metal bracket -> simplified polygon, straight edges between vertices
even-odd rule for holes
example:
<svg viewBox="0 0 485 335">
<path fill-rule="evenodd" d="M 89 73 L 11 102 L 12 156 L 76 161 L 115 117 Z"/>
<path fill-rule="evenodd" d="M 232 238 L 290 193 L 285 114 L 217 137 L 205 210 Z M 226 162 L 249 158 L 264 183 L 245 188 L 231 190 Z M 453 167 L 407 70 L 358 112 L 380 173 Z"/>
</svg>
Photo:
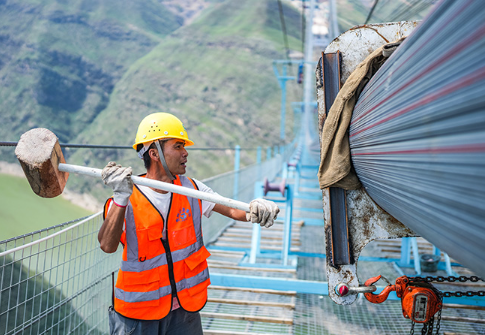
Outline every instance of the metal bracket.
<svg viewBox="0 0 485 335">
<path fill-rule="evenodd" d="M 328 188 L 323 190 L 323 204 L 326 234 L 327 254 L 327 264 L 326 268 L 328 283 L 328 292 L 332 300 L 338 304 L 345 305 L 352 304 L 357 298 L 357 294 L 349 294 L 341 296 L 335 291 L 339 284 L 344 284 L 350 287 L 357 288 L 361 286 L 358 279 L 357 272 L 358 257 L 366 245 L 373 240 L 417 236 L 414 232 L 402 224 L 378 206 L 374 202 L 363 188 L 349 191 L 340 190 L 340 196 L 345 200 L 335 200 L 334 190 Z M 354 29 L 342 34 L 331 43 L 322 54 L 322 58 L 318 64 L 316 73 L 317 85 L 317 100 L 319 112 L 319 126 L 320 136 L 326 116 L 339 90 L 350 74 L 367 55 L 388 40 L 407 35 L 414 29 L 415 24 L 394 23 L 383 25 L 370 25 Z M 333 225 L 337 221 L 343 221 L 346 217 L 347 228 Z M 335 217 L 335 201 L 338 201 L 339 209 L 340 218 Z M 348 254 L 342 253 L 341 247 L 345 251 L 348 242 Z M 343 242 L 347 231 L 347 242 Z"/>
<path fill-rule="evenodd" d="M 330 216 L 329 224 L 325 225 L 326 240 L 332 242 L 326 244 L 327 264 L 334 267 L 351 264 L 353 263 L 353 258 L 350 251 L 348 231 L 347 206 L 346 201 L 345 190 L 340 188 L 330 187 L 329 192 Z M 322 54 L 320 65 L 321 80 L 325 95 L 325 114 L 327 115 L 340 89 L 340 66 L 341 56 L 339 51 L 334 53 Z"/>
</svg>

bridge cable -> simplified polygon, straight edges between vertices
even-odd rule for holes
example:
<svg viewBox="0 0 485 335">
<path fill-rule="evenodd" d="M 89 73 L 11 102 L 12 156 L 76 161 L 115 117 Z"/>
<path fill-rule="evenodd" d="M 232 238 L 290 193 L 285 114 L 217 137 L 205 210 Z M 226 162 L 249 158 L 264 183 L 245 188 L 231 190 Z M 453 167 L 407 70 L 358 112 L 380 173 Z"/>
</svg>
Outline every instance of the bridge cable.
<svg viewBox="0 0 485 335">
<path fill-rule="evenodd" d="M 84 148 L 95 149 L 129 149 L 133 150 L 133 147 L 129 146 L 107 145 L 99 145 L 81 144 L 61 143 L 60 146 L 64 148 L 81 148 L 86 149 Z M 214 147 L 196 148 L 188 147 L 187 150 L 235 150 L 235 147 Z M 9 141 L 0 142 L 0 146 L 15 147 L 17 144 L 17 142 Z M 239 148 L 242 150 L 258 150 L 258 148 L 247 147 L 249 148 Z"/>
</svg>

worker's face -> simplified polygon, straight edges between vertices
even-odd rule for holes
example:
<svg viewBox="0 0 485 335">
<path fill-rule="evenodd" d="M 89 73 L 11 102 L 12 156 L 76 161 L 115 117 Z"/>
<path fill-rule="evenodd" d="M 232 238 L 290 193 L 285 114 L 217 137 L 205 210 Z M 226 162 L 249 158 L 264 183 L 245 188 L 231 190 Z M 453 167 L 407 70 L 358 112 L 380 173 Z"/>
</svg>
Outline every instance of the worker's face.
<svg viewBox="0 0 485 335">
<path fill-rule="evenodd" d="M 166 142 L 163 147 L 164 155 L 167 165 L 170 171 L 174 175 L 182 175 L 186 173 L 186 166 L 188 154 L 187 150 L 185 148 L 185 143 L 183 140 L 175 139 L 171 139 Z"/>
</svg>

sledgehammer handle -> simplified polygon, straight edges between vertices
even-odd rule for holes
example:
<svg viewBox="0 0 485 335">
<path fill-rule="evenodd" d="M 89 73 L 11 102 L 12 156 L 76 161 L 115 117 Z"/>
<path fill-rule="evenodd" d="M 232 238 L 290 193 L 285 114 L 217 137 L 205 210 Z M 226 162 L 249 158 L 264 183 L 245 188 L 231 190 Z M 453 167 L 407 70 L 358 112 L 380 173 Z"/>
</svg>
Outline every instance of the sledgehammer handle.
<svg viewBox="0 0 485 335">
<path fill-rule="evenodd" d="M 212 194 L 184 187 L 155 180 L 135 176 L 131 176 L 132 179 L 135 184 L 146 186 L 195 198 L 227 206 L 233 208 L 242 210 L 249 213 L 249 204 L 214 194 Z M 64 172 L 80 174 L 88 176 L 100 178 L 102 170 L 100 169 L 67 164 L 59 163 L 58 169 Z"/>
</svg>

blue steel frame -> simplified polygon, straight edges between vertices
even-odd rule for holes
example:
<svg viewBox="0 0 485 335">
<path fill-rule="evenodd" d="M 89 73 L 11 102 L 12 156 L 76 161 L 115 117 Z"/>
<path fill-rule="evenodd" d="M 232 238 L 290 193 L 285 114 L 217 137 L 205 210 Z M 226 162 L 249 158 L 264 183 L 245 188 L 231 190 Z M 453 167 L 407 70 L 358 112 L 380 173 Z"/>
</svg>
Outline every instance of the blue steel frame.
<svg viewBox="0 0 485 335">
<path fill-rule="evenodd" d="M 265 289 L 270 289 L 280 291 L 295 291 L 296 293 L 311 294 L 328 295 L 328 282 L 324 282 L 305 280 L 265 277 L 225 274 L 211 274 L 211 285 L 234 287 L 250 288 Z M 485 297 L 476 297 L 444 297 L 444 303 L 451 304 L 457 304 L 479 306 L 485 306 Z M 386 300 L 402 300 L 396 296 L 395 292 L 391 292 Z M 379 294 L 386 286 L 377 286 L 377 290 L 373 294 Z"/>
<path fill-rule="evenodd" d="M 279 256 L 282 261 L 281 265 L 284 267 L 288 266 L 289 262 L 289 256 L 291 244 L 291 230 L 292 222 L 293 200 L 292 194 L 293 194 L 293 185 L 285 184 L 285 197 L 281 200 L 273 199 L 274 202 L 285 202 L 285 215 L 283 227 L 284 227 L 283 234 L 283 247 Z M 268 257 L 270 253 L 261 253 L 260 249 L 261 233 L 261 226 L 254 223 L 252 231 L 251 248 L 249 251 L 249 264 L 255 265 L 257 257 Z M 254 197 L 256 199 L 265 197 L 263 183 L 258 182 L 255 184 Z M 285 168 L 282 174 L 285 174 Z M 264 264 L 265 267 L 268 264 Z"/>
<path fill-rule="evenodd" d="M 287 65 L 293 62 L 286 60 L 274 60 L 273 63 L 273 69 L 278 82 L 281 89 L 281 114 L 280 135 L 280 139 L 285 141 L 285 131 L 286 109 L 286 81 L 291 80 L 297 79 L 293 76 L 287 76 Z M 282 73 L 280 76 L 278 69 L 277 64 L 282 64 Z"/>
<path fill-rule="evenodd" d="M 254 224 L 251 245 L 251 249 L 210 246 L 210 249 L 215 249 L 233 251 L 244 251 L 248 255 L 239 263 L 247 266 L 273 268 L 296 268 L 298 256 L 307 257 L 325 258 L 326 254 L 299 252 L 291 252 L 291 233 L 293 205 L 293 199 L 295 195 L 295 187 L 290 184 L 285 184 L 285 197 L 278 202 L 285 202 L 285 209 L 283 244 L 282 251 L 260 251 L 261 228 L 258 224 Z M 298 293 L 328 295 L 328 282 L 266 277 L 213 273 L 211 277 L 211 284 L 219 286 L 270 289 L 284 291 L 294 291 Z M 397 271 L 402 275 L 404 274 L 400 267 L 414 267 L 417 276 L 421 274 L 418 245 L 415 237 L 402 238 L 401 253 L 401 258 L 359 257 L 358 261 L 387 262 L 392 262 Z M 444 303 L 480 306 L 485 306 L 485 297 L 478 297 L 445 297 Z M 445 264 L 439 264 L 437 268 L 446 270 L 449 275 L 457 276 L 450 266 L 462 266 L 459 264 L 450 262 L 450 258 L 445 254 Z M 256 182 L 254 192 L 254 198 L 261 198 L 265 197 L 263 182 Z M 282 264 L 256 263 L 257 257 L 282 259 Z M 302 165 L 297 157 L 297 168 L 291 171 L 296 173 L 295 180 L 299 180 Z M 239 171 L 239 152 L 236 147 L 235 170 Z M 391 292 L 386 300 L 400 300 L 395 292 Z M 288 177 L 288 163 L 283 166 L 283 176 Z M 379 293 L 386 287 L 378 286 L 375 294 Z M 440 255 L 440 250 L 434 246 L 434 254 Z M 258 163 L 261 159 L 260 148 L 258 151 Z M 271 148 L 267 148 L 267 158 L 269 158 Z M 411 261 L 411 248 L 415 258 Z"/>
<path fill-rule="evenodd" d="M 400 267 L 410 268 L 414 267 L 415 273 L 416 275 L 420 276 L 422 272 L 421 268 L 419 250 L 417 243 L 416 237 L 403 237 L 401 240 L 401 258 L 398 260 L 394 260 L 394 267 L 401 275 L 405 275 L 404 274 Z M 444 253 L 445 262 L 438 262 L 438 270 L 445 270 L 448 276 L 459 276 L 456 272 L 452 270 L 452 266 L 463 266 L 457 263 L 452 263 L 448 254 Z M 434 250 L 433 255 L 441 255 L 441 251 L 433 245 Z M 414 260 L 411 260 L 411 249 L 414 256 Z M 388 258 L 387 261 L 391 261 Z"/>
</svg>

